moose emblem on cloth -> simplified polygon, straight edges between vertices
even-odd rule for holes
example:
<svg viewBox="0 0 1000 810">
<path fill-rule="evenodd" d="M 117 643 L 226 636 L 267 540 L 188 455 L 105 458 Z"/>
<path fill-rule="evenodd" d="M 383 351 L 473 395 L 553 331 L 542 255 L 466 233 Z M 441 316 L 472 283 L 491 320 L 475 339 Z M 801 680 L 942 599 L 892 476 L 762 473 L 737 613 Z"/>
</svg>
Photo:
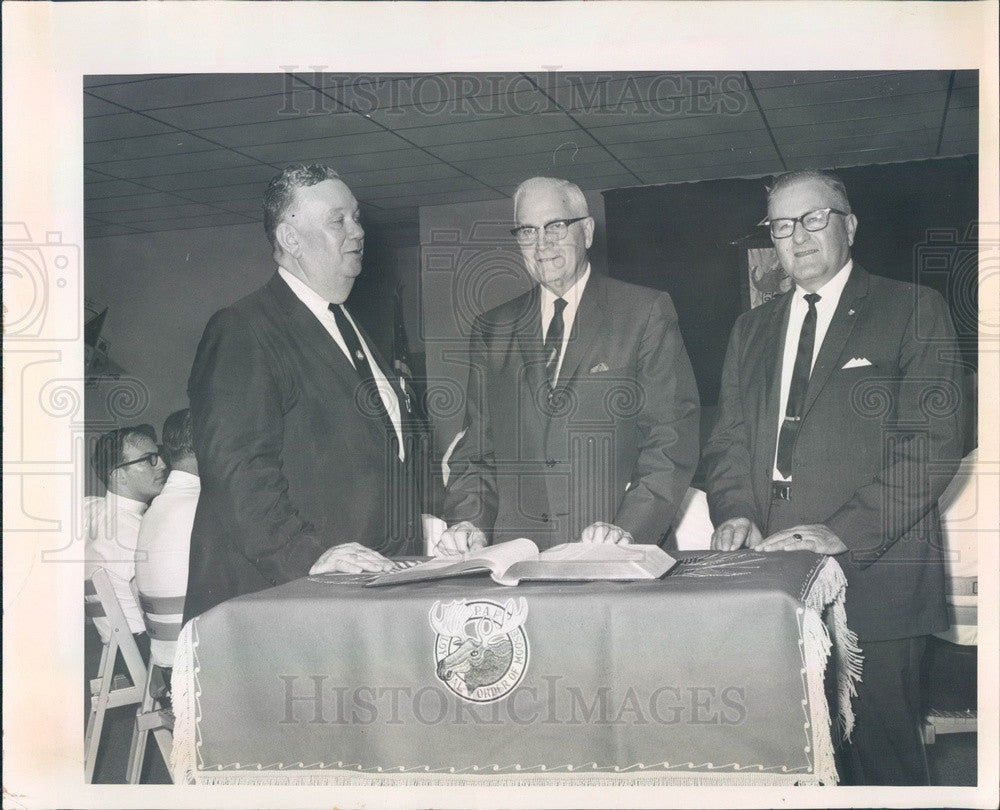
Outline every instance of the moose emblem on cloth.
<svg viewBox="0 0 1000 810">
<path fill-rule="evenodd" d="M 524 675 L 528 661 L 528 645 L 523 626 L 528 615 L 528 606 L 525 597 L 509 599 L 502 605 L 488 600 L 457 600 L 443 604 L 436 600 L 429 612 L 430 627 L 437 633 L 435 644 L 436 674 L 459 698 L 472 702 L 483 703 L 495 701 L 511 692 Z"/>
</svg>

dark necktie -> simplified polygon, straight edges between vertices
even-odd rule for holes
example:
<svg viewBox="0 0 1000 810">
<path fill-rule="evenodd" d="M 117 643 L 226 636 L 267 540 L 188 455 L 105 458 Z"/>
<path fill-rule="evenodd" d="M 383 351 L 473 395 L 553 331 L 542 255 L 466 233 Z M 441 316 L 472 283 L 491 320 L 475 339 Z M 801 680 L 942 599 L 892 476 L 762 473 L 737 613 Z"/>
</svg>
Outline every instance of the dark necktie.
<svg viewBox="0 0 1000 810">
<path fill-rule="evenodd" d="M 365 415 L 375 415 L 380 417 L 386 425 L 390 436 L 395 436 L 395 428 L 385 406 L 366 354 L 363 349 L 357 332 L 341 306 L 330 303 L 329 308 L 334 315 L 338 328 L 359 375 L 364 391 L 359 403 Z"/>
<path fill-rule="evenodd" d="M 564 328 L 562 313 L 567 304 L 563 298 L 557 298 L 554 303 L 554 311 L 547 330 L 544 344 L 546 372 L 550 387 L 554 389 L 556 385 L 559 359 L 562 347 Z"/>
<path fill-rule="evenodd" d="M 815 339 L 817 317 L 816 302 L 820 300 L 820 295 L 810 292 L 803 296 L 808 305 L 808 310 L 802 325 L 792 376 L 784 419 L 779 433 L 776 466 L 783 477 L 789 478 L 791 473 L 793 451 L 801 420 L 806 393 L 811 370 Z"/>
</svg>

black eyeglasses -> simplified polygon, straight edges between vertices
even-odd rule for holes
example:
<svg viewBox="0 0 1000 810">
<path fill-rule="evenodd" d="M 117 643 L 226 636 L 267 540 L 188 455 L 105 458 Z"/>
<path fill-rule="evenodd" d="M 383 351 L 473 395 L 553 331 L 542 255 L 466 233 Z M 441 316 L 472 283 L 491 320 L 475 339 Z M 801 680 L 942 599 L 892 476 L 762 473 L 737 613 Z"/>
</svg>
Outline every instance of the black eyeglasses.
<svg viewBox="0 0 1000 810">
<path fill-rule="evenodd" d="M 545 236 L 549 241 L 559 241 L 566 236 L 569 226 L 587 218 L 586 216 L 576 218 L 555 220 L 545 224 L 543 228 Z M 540 228 L 536 226 L 522 225 L 511 229 L 511 233 L 521 245 L 526 245 L 535 242 Z"/>
<path fill-rule="evenodd" d="M 150 467 L 156 467 L 161 456 L 159 452 L 150 452 L 139 457 L 133 460 L 116 465 L 113 469 L 120 469 L 132 465 L 138 464 L 145 461 Z"/>
<path fill-rule="evenodd" d="M 758 226 L 768 226 L 772 237 L 778 239 L 790 237 L 794 233 L 795 223 L 801 223 L 806 231 L 815 232 L 825 229 L 829 222 L 830 213 L 845 216 L 849 216 L 848 212 L 828 207 L 810 211 L 796 218 L 778 218 L 771 220 L 764 219 Z"/>
</svg>

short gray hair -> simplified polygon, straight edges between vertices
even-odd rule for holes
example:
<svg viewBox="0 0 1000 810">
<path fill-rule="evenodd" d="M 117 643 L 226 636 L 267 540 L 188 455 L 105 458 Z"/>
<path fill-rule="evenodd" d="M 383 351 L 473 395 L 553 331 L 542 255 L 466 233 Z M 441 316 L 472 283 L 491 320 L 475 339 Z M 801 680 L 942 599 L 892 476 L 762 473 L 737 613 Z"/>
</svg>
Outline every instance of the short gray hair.
<svg viewBox="0 0 1000 810">
<path fill-rule="evenodd" d="M 570 207 L 576 214 L 584 216 L 590 216 L 587 200 L 579 186 L 565 179 L 546 177 L 533 177 L 521 183 L 517 188 L 514 194 L 514 207 L 516 211 L 524 195 L 540 188 L 553 188 L 562 193 Z"/>
<path fill-rule="evenodd" d="M 282 220 L 286 212 L 293 203 L 297 189 L 312 186 L 329 179 L 340 179 L 339 174 L 329 166 L 317 164 L 297 164 L 286 167 L 282 173 L 272 178 L 264 195 L 263 201 L 264 219 L 264 229 L 272 248 L 276 247 L 276 227 Z"/>
<path fill-rule="evenodd" d="M 767 187 L 767 202 L 768 206 L 777 192 L 800 181 L 812 180 L 822 183 L 835 193 L 841 199 L 845 212 L 852 213 L 845 185 L 841 178 L 835 172 L 818 170 L 798 170 L 776 176 L 771 186 Z"/>
</svg>

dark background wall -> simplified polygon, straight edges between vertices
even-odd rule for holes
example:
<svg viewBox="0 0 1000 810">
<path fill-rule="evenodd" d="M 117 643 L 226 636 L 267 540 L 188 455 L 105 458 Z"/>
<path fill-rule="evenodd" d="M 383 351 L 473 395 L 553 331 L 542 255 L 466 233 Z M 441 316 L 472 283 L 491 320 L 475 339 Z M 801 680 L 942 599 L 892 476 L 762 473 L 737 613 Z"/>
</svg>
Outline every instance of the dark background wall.
<svg viewBox="0 0 1000 810">
<path fill-rule="evenodd" d="M 741 309 L 739 274 L 740 254 L 748 240 L 767 239 L 763 229 L 755 227 L 766 214 L 765 179 L 735 179 L 612 190 L 605 193 L 609 274 L 617 278 L 667 291 L 675 302 L 682 331 L 697 379 L 703 406 L 710 408 L 717 402 L 722 364 L 729 333 Z M 974 370 L 977 364 L 978 287 L 975 226 L 978 208 L 978 161 L 972 157 L 846 168 L 840 171 L 859 222 L 853 253 L 855 260 L 877 274 L 934 287 L 948 299 L 967 365 Z"/>
</svg>

